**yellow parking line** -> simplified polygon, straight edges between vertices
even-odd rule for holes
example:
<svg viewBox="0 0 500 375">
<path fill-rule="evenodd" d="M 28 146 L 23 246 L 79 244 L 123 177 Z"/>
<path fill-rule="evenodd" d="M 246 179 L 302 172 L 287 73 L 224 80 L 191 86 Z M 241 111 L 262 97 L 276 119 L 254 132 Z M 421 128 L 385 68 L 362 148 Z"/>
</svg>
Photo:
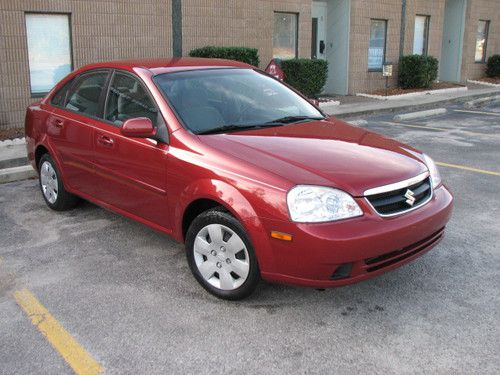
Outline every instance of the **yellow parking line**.
<svg viewBox="0 0 500 375">
<path fill-rule="evenodd" d="M 456 112 L 467 113 L 476 114 L 480 114 L 494 116 L 500 116 L 500 113 L 489 112 L 481 111 L 462 110 L 461 110 L 453 110 Z"/>
<path fill-rule="evenodd" d="M 23 289 L 14 293 L 15 300 L 31 320 L 32 324 L 42 333 L 54 348 L 64 359 L 77 375 L 92 375 L 102 373 L 104 369 L 94 360 L 48 311 L 29 290 Z"/>
<path fill-rule="evenodd" d="M 500 176 L 500 173 L 498 172 L 491 171 L 475 168 L 470 167 L 461 165 L 452 164 L 440 162 L 436 162 L 437 165 L 445 167 L 460 169 L 479 173 L 497 176 Z"/>
</svg>

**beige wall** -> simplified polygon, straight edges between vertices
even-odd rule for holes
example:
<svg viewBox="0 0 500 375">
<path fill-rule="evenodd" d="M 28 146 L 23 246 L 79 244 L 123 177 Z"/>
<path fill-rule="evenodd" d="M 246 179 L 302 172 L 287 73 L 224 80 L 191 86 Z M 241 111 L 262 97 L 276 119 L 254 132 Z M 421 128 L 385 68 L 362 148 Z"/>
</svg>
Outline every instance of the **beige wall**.
<svg viewBox="0 0 500 375">
<path fill-rule="evenodd" d="M 1 0 L 0 8 L 0 128 L 15 127 L 24 127 L 25 108 L 32 100 L 30 95 L 28 58 L 24 12 L 52 12 L 71 13 L 73 64 L 76 68 L 92 62 L 114 59 L 167 56 L 171 55 L 171 1 L 143 0 L 129 0 L 125 2 L 116 2 L 96 0 L 88 1 L 64 0 Z"/>
<path fill-rule="evenodd" d="M 490 20 L 489 35 L 487 49 L 487 57 L 496 54 L 500 54 L 500 0 L 469 0 L 467 6 L 464 39 L 464 48 L 462 62 L 462 80 L 475 79 L 485 76 L 486 65 L 482 63 L 475 63 L 476 34 L 479 20 Z"/>
<path fill-rule="evenodd" d="M 383 78 L 381 72 L 368 72 L 368 55 L 371 19 L 381 19 L 388 20 L 387 38 L 386 45 L 386 61 L 397 63 L 399 57 L 399 53 L 401 14 L 401 0 L 395 0 L 373 1 L 369 0 L 351 0 L 351 24 L 350 47 L 349 82 L 349 94 L 353 94 L 363 92 L 371 92 L 385 87 L 385 78 Z M 390 81 L 390 85 L 396 85 L 397 69 L 394 72 L 394 76 Z"/>
<path fill-rule="evenodd" d="M 311 2 L 302 0 L 277 0 L 273 1 L 265 0 L 183 0 L 183 54 L 186 55 L 194 48 L 210 45 L 229 46 L 241 46 L 258 48 L 262 68 L 267 66 L 272 57 L 273 31 L 273 19 L 275 11 L 299 13 L 299 31 L 298 52 L 300 57 L 310 57 L 311 29 Z"/>
</svg>

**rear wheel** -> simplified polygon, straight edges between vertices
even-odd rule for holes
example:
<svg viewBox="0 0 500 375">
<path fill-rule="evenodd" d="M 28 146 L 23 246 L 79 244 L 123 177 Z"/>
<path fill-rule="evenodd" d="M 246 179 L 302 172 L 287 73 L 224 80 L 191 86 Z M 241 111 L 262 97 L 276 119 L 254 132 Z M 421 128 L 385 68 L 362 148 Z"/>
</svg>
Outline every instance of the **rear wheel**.
<svg viewBox="0 0 500 375">
<path fill-rule="evenodd" d="M 41 158 L 39 164 L 39 178 L 40 188 L 45 201 L 49 208 L 58 211 L 62 211 L 70 209 L 76 206 L 79 200 L 79 198 L 65 190 L 60 174 L 53 160 L 49 154 L 44 154 Z"/>
<path fill-rule="evenodd" d="M 237 300 L 247 297 L 254 291 L 260 279 L 260 273 L 256 257 L 253 248 L 243 227 L 235 218 L 228 213 L 220 210 L 214 209 L 201 214 L 194 220 L 189 229 L 186 238 L 186 249 L 188 261 L 192 272 L 199 283 L 209 292 L 222 299 Z"/>
</svg>

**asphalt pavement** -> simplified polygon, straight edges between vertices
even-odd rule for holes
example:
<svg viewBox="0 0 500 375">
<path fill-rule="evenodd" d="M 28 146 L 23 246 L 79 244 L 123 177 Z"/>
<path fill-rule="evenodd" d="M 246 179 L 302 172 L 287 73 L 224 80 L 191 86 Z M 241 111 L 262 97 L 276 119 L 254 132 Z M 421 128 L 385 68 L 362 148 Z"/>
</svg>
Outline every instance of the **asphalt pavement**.
<svg viewBox="0 0 500 375">
<path fill-rule="evenodd" d="M 181 245 L 146 227 L 88 203 L 70 212 L 60 213 L 47 209 L 34 179 L 0 185 L 0 374 L 70 374 L 74 369 L 49 339 L 55 331 L 48 328 L 42 333 L 44 321 L 50 315 L 107 374 L 228 373 L 252 373 L 271 374 L 294 373 L 344 374 L 361 373 L 392 374 L 412 373 L 461 374 L 500 374 L 500 144 L 500 108 L 498 104 L 474 110 L 485 113 L 458 112 L 464 107 L 450 106 L 446 115 L 408 122 L 394 122 L 391 114 L 355 121 L 363 127 L 400 140 L 426 152 L 438 162 L 444 180 L 455 196 L 455 210 L 444 239 L 436 248 L 417 260 L 390 273 L 355 285 L 323 291 L 263 283 L 250 299 L 236 303 L 219 300 L 207 294 L 191 276 Z M 47 310 L 38 321 L 35 313 L 26 313 L 19 297 L 22 290 L 28 290 Z"/>
</svg>

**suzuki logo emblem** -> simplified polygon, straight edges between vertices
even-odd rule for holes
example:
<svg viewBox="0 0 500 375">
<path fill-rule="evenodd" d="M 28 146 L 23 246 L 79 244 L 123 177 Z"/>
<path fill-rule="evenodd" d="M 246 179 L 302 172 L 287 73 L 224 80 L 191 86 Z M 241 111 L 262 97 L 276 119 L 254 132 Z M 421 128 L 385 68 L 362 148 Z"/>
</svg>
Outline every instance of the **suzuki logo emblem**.
<svg viewBox="0 0 500 375">
<path fill-rule="evenodd" d="M 407 198 L 406 202 L 409 206 L 413 206 L 416 200 L 416 198 L 414 196 L 415 193 L 409 189 L 408 189 L 405 194 L 404 197 Z"/>
</svg>

